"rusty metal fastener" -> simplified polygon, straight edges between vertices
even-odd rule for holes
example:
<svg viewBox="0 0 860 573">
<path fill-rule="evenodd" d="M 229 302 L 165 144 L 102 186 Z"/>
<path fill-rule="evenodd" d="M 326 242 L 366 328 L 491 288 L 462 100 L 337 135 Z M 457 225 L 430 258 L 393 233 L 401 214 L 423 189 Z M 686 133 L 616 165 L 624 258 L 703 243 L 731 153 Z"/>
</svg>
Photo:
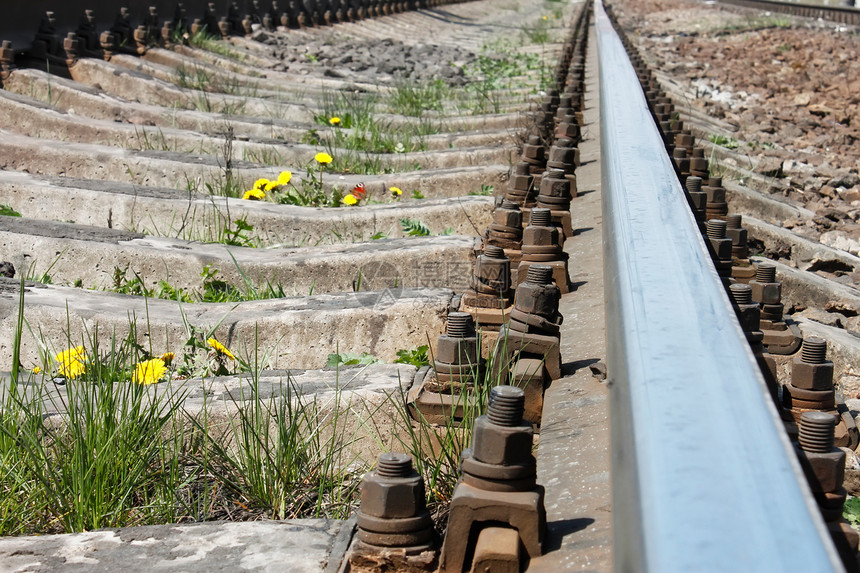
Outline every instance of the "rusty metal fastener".
<svg viewBox="0 0 860 573">
<path fill-rule="evenodd" d="M 753 300 L 762 304 L 779 304 L 781 301 L 781 283 L 775 280 L 775 266 L 768 263 L 760 263 L 756 265 L 756 278 L 749 283 L 753 290 Z"/>
<path fill-rule="evenodd" d="M 815 492 L 836 492 L 843 484 L 846 453 L 834 446 L 834 430 L 836 422 L 836 416 L 830 413 L 815 411 L 807 411 L 800 416 L 799 443 L 800 461 L 810 485 L 811 489 Z"/>
<path fill-rule="evenodd" d="M 827 344 L 825 340 L 817 337 L 809 337 L 803 341 L 800 356 L 796 356 L 792 359 L 791 376 L 791 383 L 794 387 L 806 390 L 829 390 L 833 388 L 834 363 L 826 359 Z"/>
<path fill-rule="evenodd" d="M 405 548 L 408 555 L 431 549 L 434 543 L 432 521 L 426 509 L 423 479 L 413 468 L 411 456 L 401 453 L 385 453 L 379 456 L 377 469 L 368 473 L 362 482 L 361 491 L 361 503 L 357 518 L 359 544 L 357 551 L 373 552 L 393 548 Z"/>
</svg>

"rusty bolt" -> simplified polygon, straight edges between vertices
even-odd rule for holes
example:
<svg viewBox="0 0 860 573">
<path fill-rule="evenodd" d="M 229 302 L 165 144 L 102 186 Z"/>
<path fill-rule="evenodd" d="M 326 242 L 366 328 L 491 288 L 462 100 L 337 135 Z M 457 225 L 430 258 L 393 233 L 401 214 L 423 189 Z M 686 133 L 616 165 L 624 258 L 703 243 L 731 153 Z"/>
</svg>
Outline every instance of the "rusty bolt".
<svg viewBox="0 0 860 573">
<path fill-rule="evenodd" d="M 491 390 L 488 413 L 476 419 L 473 431 L 472 454 L 476 460 L 488 464 L 507 466 L 527 463 L 532 457 L 533 430 L 531 424 L 523 420 L 525 394 L 522 389 L 512 386 L 497 386 Z"/>
<path fill-rule="evenodd" d="M 495 224 L 514 229 L 522 229 L 522 213 L 517 204 L 513 202 L 505 200 L 500 207 L 493 212 L 493 221 Z"/>
<path fill-rule="evenodd" d="M 811 337 L 804 340 L 801 350 L 801 355 L 793 357 L 791 372 L 791 384 L 798 388 L 809 390 L 829 390 L 833 388 L 833 382 L 834 366 L 832 361 L 826 360 L 826 341 L 817 337 Z"/>
<path fill-rule="evenodd" d="M 755 279 L 748 282 L 752 288 L 753 300 L 762 304 L 779 304 L 781 300 L 781 283 L 775 280 L 775 266 L 767 263 L 760 263 L 756 265 L 756 275 Z"/>
<path fill-rule="evenodd" d="M 515 306 L 519 311 L 529 314 L 533 314 L 554 320 L 558 312 L 558 307 L 561 295 L 559 287 L 552 282 L 552 266 L 538 264 L 533 264 L 528 267 L 526 279 L 518 285 L 515 294 Z"/>
<path fill-rule="evenodd" d="M 526 193 L 532 190 L 534 178 L 534 176 L 530 174 L 529 168 L 529 164 L 525 162 L 518 162 L 515 166 L 509 182 L 509 189 Z"/>
<path fill-rule="evenodd" d="M 476 260 L 474 275 L 477 280 L 499 294 L 505 293 L 511 287 L 510 270 L 510 260 L 506 257 L 502 248 L 494 245 L 487 245 L 483 254 L 478 256 Z"/>
<path fill-rule="evenodd" d="M 544 147 L 541 145 L 539 136 L 531 136 L 528 141 L 528 143 L 523 146 L 522 158 L 529 163 L 545 163 L 545 152 Z"/>
<path fill-rule="evenodd" d="M 835 492 L 841 488 L 844 478 L 846 453 L 834 446 L 834 428 L 837 420 L 835 415 L 826 412 L 808 411 L 801 415 L 799 431 L 799 439 L 800 461 L 813 492 Z"/>
<path fill-rule="evenodd" d="M 529 224 L 523 232 L 523 243 L 530 245 L 554 245 L 558 243 L 558 229 L 552 225 L 552 219 L 551 210 L 546 208 L 533 208 L 531 214 Z"/>
<path fill-rule="evenodd" d="M 471 314 L 464 312 L 451 312 L 448 316 L 445 334 L 439 336 L 437 343 L 436 361 L 446 364 L 467 365 L 477 366 L 479 360 L 477 346 L 477 339 L 475 334 Z"/>
<path fill-rule="evenodd" d="M 540 196 L 551 197 L 555 197 L 567 199 L 571 199 L 570 182 L 566 177 L 563 170 L 559 169 L 549 169 L 542 177 L 540 187 Z"/>
<path fill-rule="evenodd" d="M 413 469 L 411 456 L 401 453 L 385 453 L 379 456 L 377 469 L 368 473 L 363 480 L 361 488 L 361 512 L 372 517 L 387 518 L 406 518 L 416 516 L 424 510 L 425 504 L 424 484 L 420 475 Z"/>
<path fill-rule="evenodd" d="M 718 219 L 711 219 L 707 221 L 706 233 L 715 258 L 722 260 L 730 260 L 732 256 L 731 249 L 732 245 L 732 241 L 726 237 L 726 221 Z"/>
<path fill-rule="evenodd" d="M 741 283 L 730 284 L 729 290 L 734 303 L 736 313 L 742 329 L 745 333 L 752 333 L 760 330 L 760 308 L 758 304 L 753 302 L 751 296 L 751 290 L 749 285 Z"/>
</svg>

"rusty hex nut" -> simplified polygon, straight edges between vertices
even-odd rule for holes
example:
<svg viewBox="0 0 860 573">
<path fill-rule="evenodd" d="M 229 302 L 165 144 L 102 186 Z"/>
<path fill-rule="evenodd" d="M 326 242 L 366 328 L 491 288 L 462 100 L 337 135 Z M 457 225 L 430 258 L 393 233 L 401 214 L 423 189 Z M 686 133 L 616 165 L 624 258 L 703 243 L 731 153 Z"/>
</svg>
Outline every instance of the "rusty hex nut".
<svg viewBox="0 0 860 573">
<path fill-rule="evenodd" d="M 474 458 L 483 463 L 504 466 L 524 464 L 532 457 L 533 430 L 531 424 L 524 421 L 514 426 L 504 426 L 491 422 L 487 415 L 478 417 L 475 421 L 472 438 L 472 454 Z"/>
<path fill-rule="evenodd" d="M 760 330 L 760 310 L 758 304 L 740 304 L 735 306 L 738 320 L 744 332 L 751 332 Z"/>
<path fill-rule="evenodd" d="M 773 283 L 762 283 L 755 280 L 752 280 L 748 283 L 752 290 L 752 297 L 754 301 L 763 304 L 776 304 L 780 303 L 781 297 L 781 283 L 777 282 Z"/>
<path fill-rule="evenodd" d="M 408 477 L 380 477 L 376 471 L 369 472 L 365 477 L 361 486 L 361 511 L 367 515 L 383 518 L 404 518 L 416 516 L 424 510 L 425 498 L 423 479 L 413 470 Z"/>
<path fill-rule="evenodd" d="M 722 260 L 731 259 L 732 255 L 731 249 L 732 247 L 732 243 L 731 239 L 725 238 L 708 238 L 710 244 L 712 248 L 715 258 Z"/>
<path fill-rule="evenodd" d="M 558 170 L 553 170 L 546 173 L 542 178 L 539 193 L 543 196 L 569 198 L 571 194 L 570 181 L 564 177 L 564 173 Z"/>
<path fill-rule="evenodd" d="M 442 363 L 451 364 L 478 365 L 477 344 L 477 338 L 473 337 L 463 338 L 451 337 L 446 334 L 442 334 L 437 340 L 437 349 L 435 359 Z"/>
<path fill-rule="evenodd" d="M 528 245 L 554 245 L 558 243 L 558 229 L 555 227 L 538 227 L 530 225 L 523 232 L 522 243 Z"/>
<path fill-rule="evenodd" d="M 835 492 L 841 488 L 844 478 L 846 454 L 842 450 L 835 448 L 829 452 L 808 452 L 803 450 L 796 444 L 800 462 L 809 483 L 812 492 Z"/>
<path fill-rule="evenodd" d="M 493 222 L 506 227 L 521 228 L 522 224 L 522 212 L 518 210 L 504 209 L 498 209 L 494 211 Z"/>
<path fill-rule="evenodd" d="M 515 307 L 522 312 L 529 314 L 534 314 L 553 319 L 556 317 L 561 294 L 558 286 L 553 284 L 547 285 L 542 285 L 526 282 L 521 282 L 518 286 L 515 292 Z"/>
<path fill-rule="evenodd" d="M 833 385 L 834 365 L 832 361 L 826 361 L 822 363 L 813 364 L 803 361 L 800 356 L 796 356 L 792 359 L 791 372 L 791 384 L 797 388 L 809 390 L 827 390 L 832 389 Z"/>
</svg>

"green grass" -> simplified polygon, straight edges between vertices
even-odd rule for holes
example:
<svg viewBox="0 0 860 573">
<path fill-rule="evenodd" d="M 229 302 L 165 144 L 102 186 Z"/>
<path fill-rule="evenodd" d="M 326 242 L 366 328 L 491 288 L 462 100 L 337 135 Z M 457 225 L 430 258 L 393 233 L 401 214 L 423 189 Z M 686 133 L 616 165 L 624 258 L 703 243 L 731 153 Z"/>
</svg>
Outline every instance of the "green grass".
<svg viewBox="0 0 860 573">
<path fill-rule="evenodd" d="M 247 373 L 243 384 L 221 404 L 231 414 L 218 423 L 212 416 L 214 403 L 204 397 L 202 409 L 190 413 L 181 406 L 187 394 L 177 380 L 144 387 L 131 381 L 136 364 L 158 355 L 137 340 L 150 340 L 131 319 L 126 337 L 113 336 L 104 348 L 95 332 L 85 332 L 80 341 L 67 338 L 68 347 L 83 345 L 84 372 L 57 385 L 57 367 L 48 343 L 41 338 L 41 374 L 12 372 L 22 384 L 0 384 L 0 536 L 88 531 L 100 528 L 225 519 L 347 518 L 357 508 L 361 476 L 371 467 L 353 453 L 359 427 L 383 448 L 408 452 L 425 480 L 428 506 L 439 528 L 444 526 L 447 509 L 459 476 L 460 454 L 469 444 L 475 417 L 485 412 L 487 392 L 496 384 L 487 368 L 476 386 L 463 388 L 459 397 L 460 411 L 451 411 L 444 425 L 415 424 L 403 393 L 393 392 L 382 407 L 345 402 L 341 370 L 325 399 L 305 395 L 287 374 L 275 388 L 262 388 L 260 371 L 269 358 L 259 354 L 257 340 L 252 341 L 247 355 L 228 360 L 205 343 L 221 322 L 204 331 L 186 323 L 188 340 L 180 340 L 170 373 L 196 379 L 200 375 Z M 425 346 L 398 352 L 398 361 L 418 366 L 431 362 Z M 24 324 L 24 290 L 22 282 L 13 357 L 19 357 Z M 333 361 L 366 363 L 375 359 L 367 354 L 337 353 Z M 386 423 L 385 433 L 373 436 L 380 423 Z M 382 446 L 393 436 L 394 446 Z M 195 390 L 202 381 L 186 387 Z"/>
<path fill-rule="evenodd" d="M 710 142 L 725 148 L 730 149 L 734 149 L 738 148 L 740 144 L 735 138 L 718 134 L 711 134 L 708 138 Z"/>
<path fill-rule="evenodd" d="M 0 215 L 7 216 L 17 217 L 21 217 L 21 214 L 15 210 L 10 206 L 6 204 L 0 204 Z"/>
</svg>

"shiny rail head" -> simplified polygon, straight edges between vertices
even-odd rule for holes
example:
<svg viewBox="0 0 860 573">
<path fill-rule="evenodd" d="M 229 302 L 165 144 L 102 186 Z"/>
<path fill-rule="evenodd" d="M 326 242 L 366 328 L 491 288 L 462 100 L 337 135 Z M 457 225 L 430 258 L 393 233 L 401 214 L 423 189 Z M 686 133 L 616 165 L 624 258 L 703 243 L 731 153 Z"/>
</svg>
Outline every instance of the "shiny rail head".
<svg viewBox="0 0 860 573">
<path fill-rule="evenodd" d="M 682 572 L 693 571 L 840 571 L 842 567 L 769 396 L 764 381 L 709 256 L 635 72 L 599 0 L 595 3 L 595 15 L 600 69 L 601 143 L 607 338 L 607 360 L 611 383 L 612 466 L 615 566 L 618 571 Z"/>
</svg>

